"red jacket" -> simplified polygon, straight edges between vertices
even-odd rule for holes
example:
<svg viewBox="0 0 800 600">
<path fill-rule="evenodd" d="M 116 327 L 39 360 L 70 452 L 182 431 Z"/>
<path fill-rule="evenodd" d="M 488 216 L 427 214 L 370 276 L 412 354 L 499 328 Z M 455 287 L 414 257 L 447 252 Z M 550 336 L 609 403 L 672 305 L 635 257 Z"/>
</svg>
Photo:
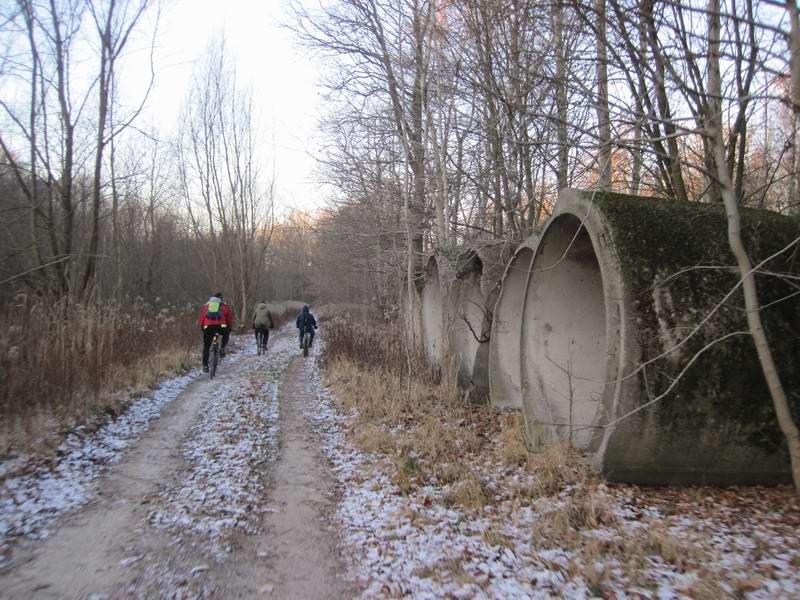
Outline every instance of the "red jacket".
<svg viewBox="0 0 800 600">
<path fill-rule="evenodd" d="M 234 325 L 234 316 L 232 311 L 228 305 L 224 303 L 221 303 L 220 312 L 222 313 L 222 317 L 218 319 L 207 318 L 208 308 L 208 304 L 203 305 L 198 322 L 201 328 L 204 328 L 209 325 L 222 325 L 227 327 L 233 329 Z"/>
</svg>

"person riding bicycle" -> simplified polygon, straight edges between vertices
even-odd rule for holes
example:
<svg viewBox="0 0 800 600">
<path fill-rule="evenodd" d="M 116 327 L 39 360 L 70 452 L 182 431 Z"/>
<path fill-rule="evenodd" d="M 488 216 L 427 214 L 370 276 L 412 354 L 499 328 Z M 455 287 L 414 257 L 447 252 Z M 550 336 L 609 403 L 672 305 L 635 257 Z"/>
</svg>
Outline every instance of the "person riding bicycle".
<svg viewBox="0 0 800 600">
<path fill-rule="evenodd" d="M 257 344 L 259 340 L 259 334 L 263 332 L 264 336 L 264 345 L 266 346 L 269 335 L 269 330 L 274 328 L 274 324 L 273 317 L 266 303 L 262 301 L 255 307 L 252 322 L 252 324 L 255 334 Z"/>
<path fill-rule="evenodd" d="M 215 334 L 221 335 L 220 357 L 224 357 L 230 332 L 234 325 L 234 318 L 233 313 L 229 306 L 223 302 L 223 294 L 219 292 L 210 297 L 201 310 L 198 322 L 203 333 L 203 344 L 202 363 L 204 372 L 208 372 L 208 363 L 210 347 Z"/>
<path fill-rule="evenodd" d="M 308 306 L 304 306 L 301 313 L 296 320 L 296 326 L 299 330 L 299 336 L 300 348 L 303 348 L 303 337 L 306 332 L 310 333 L 309 347 L 313 344 L 313 340 L 315 335 L 315 331 L 318 327 L 314 316 L 311 314 Z"/>
</svg>

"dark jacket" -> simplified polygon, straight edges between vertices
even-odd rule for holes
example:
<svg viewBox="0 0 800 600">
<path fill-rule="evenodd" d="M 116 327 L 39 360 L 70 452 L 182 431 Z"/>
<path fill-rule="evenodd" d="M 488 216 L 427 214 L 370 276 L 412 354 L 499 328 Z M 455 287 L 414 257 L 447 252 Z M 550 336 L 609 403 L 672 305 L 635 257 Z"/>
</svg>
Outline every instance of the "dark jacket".
<svg viewBox="0 0 800 600">
<path fill-rule="evenodd" d="M 315 318 L 310 312 L 308 306 L 304 306 L 302 313 L 298 317 L 296 321 L 296 327 L 301 330 L 301 333 L 312 332 L 317 328 L 317 324 Z"/>
</svg>

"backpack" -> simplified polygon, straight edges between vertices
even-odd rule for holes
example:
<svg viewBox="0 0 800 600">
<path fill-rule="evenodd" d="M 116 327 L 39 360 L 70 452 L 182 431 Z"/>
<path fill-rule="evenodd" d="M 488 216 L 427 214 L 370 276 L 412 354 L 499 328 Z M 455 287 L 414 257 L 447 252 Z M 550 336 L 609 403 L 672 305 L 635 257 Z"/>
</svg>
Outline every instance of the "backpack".
<svg viewBox="0 0 800 600">
<path fill-rule="evenodd" d="M 208 309 L 206 314 L 206 318 L 213 320 L 218 320 L 223 318 L 221 307 L 222 303 L 221 301 L 214 301 L 207 304 Z"/>
<path fill-rule="evenodd" d="M 303 320 L 302 325 L 302 332 L 309 332 L 313 331 L 313 327 L 311 319 L 311 313 L 306 313 Z"/>
</svg>

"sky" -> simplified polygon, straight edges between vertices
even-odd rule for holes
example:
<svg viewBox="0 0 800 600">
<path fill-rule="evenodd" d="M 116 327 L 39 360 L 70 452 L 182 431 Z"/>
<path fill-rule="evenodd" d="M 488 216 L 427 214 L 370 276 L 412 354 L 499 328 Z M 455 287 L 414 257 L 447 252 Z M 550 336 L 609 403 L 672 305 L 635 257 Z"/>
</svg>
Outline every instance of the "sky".
<svg viewBox="0 0 800 600">
<path fill-rule="evenodd" d="M 295 35 L 282 25 L 292 22 L 288 0 L 165 0 L 160 19 L 154 59 L 156 73 L 155 84 L 139 124 L 154 122 L 163 138 L 175 132 L 176 120 L 190 85 L 194 61 L 201 56 L 212 37 L 221 33 L 225 35 L 226 49 L 237 70 L 237 76 L 242 84 L 253 86 L 256 110 L 260 122 L 259 137 L 262 143 L 262 172 L 269 175 L 273 166 L 273 143 L 279 214 L 292 207 L 312 211 L 323 204 L 319 185 L 314 181 L 315 155 L 321 145 L 316 135 L 316 127 L 320 114 L 319 67 L 309 52 L 296 43 Z M 149 78 L 149 45 L 146 40 L 139 40 L 139 50 L 134 50 L 129 57 L 125 72 L 131 75 L 127 93 L 135 96 L 137 90 L 144 89 Z"/>
</svg>

